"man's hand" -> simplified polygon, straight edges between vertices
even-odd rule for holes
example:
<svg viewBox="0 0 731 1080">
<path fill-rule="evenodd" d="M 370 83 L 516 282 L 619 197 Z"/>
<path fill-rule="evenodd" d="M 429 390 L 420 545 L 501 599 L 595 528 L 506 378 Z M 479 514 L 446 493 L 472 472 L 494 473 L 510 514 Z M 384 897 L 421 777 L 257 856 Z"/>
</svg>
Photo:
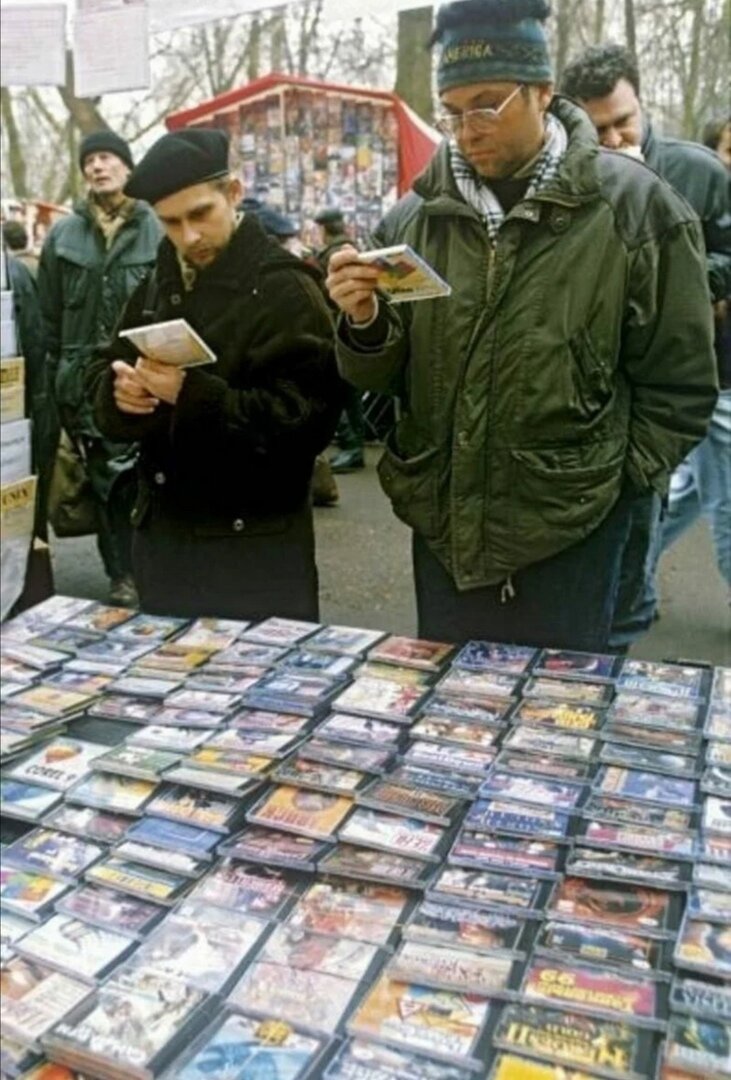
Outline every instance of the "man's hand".
<svg viewBox="0 0 731 1080">
<path fill-rule="evenodd" d="M 159 362 L 148 358 L 139 357 L 135 366 L 135 373 L 139 380 L 150 396 L 172 405 L 176 403 L 179 394 L 185 377 L 185 371 L 173 365 Z"/>
<path fill-rule="evenodd" d="M 357 251 L 352 245 L 347 245 L 335 252 L 329 260 L 326 286 L 331 299 L 349 318 L 355 324 L 368 322 L 376 312 L 376 284 L 379 274 L 378 268 L 357 260 Z"/>
<path fill-rule="evenodd" d="M 113 392 L 116 405 L 120 411 L 128 414 L 141 416 L 153 414 L 159 403 L 159 398 L 153 395 L 140 379 L 135 369 L 121 359 L 112 362 L 112 368 L 115 374 Z"/>
</svg>

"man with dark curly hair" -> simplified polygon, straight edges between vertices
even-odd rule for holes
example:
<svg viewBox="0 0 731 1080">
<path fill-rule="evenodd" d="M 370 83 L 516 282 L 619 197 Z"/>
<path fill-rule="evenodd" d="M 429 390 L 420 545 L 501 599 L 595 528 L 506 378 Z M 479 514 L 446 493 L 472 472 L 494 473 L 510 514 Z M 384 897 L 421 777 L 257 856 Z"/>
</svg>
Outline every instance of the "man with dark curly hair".
<svg viewBox="0 0 731 1080">
<path fill-rule="evenodd" d="M 600 154 L 595 130 L 583 109 L 555 94 L 544 23 L 550 10 L 545 0 L 462 0 L 441 7 L 431 42 L 439 47 L 438 84 L 444 140 L 426 170 L 384 221 L 377 234 L 378 245 L 409 243 L 452 286 L 451 296 L 393 305 L 378 289 L 378 269 L 361 260 L 352 245 L 335 253 L 329 262 L 328 289 L 339 309 L 338 360 L 344 376 L 362 389 L 399 394 L 404 407 L 378 470 L 397 515 L 412 527 L 419 636 L 441 640 L 476 638 L 601 651 L 607 644 L 633 499 L 641 492 L 665 492 L 670 472 L 704 435 L 717 395 L 701 234 L 691 209 L 651 172 L 625 156 Z"/>
<path fill-rule="evenodd" d="M 709 120 L 704 126 L 702 136 L 704 145 L 715 152 L 729 171 L 731 171 L 731 116 Z"/>
<path fill-rule="evenodd" d="M 633 510 L 632 527 L 623 559 L 620 589 L 610 641 L 616 646 L 627 646 L 649 627 L 656 609 L 655 575 L 659 556 L 703 514 L 710 524 L 720 574 L 731 591 L 731 363 L 728 345 L 728 299 L 731 295 L 731 204 L 729 176 L 716 154 L 700 144 L 658 135 L 641 106 L 639 70 L 634 56 L 620 44 L 604 44 L 592 47 L 567 66 L 562 81 L 562 90 L 583 105 L 596 127 L 601 146 L 640 158 L 685 198 L 701 220 L 705 245 L 707 271 L 716 324 L 716 355 L 721 391 L 706 438 L 694 448 L 672 476 L 666 515 L 660 524 L 660 498 L 651 492 L 638 498 Z"/>
</svg>

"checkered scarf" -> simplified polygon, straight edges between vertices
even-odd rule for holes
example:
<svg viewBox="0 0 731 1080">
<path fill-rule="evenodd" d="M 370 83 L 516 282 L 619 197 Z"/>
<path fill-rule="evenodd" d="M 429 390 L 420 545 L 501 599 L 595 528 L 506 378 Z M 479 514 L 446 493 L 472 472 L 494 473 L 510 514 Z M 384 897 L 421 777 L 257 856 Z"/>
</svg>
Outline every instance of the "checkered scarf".
<svg viewBox="0 0 731 1080">
<path fill-rule="evenodd" d="M 479 175 L 459 150 L 456 140 L 452 139 L 450 143 L 450 165 L 457 187 L 465 202 L 477 212 L 487 229 L 492 246 L 496 246 L 499 230 L 505 218 L 505 212 L 489 185 L 489 181 Z M 514 179 L 530 176 L 530 183 L 524 198 L 528 199 L 551 183 L 555 177 L 567 148 L 568 138 L 563 124 L 552 114 L 546 114 L 546 140 L 538 157 L 521 171 L 514 175 Z"/>
</svg>

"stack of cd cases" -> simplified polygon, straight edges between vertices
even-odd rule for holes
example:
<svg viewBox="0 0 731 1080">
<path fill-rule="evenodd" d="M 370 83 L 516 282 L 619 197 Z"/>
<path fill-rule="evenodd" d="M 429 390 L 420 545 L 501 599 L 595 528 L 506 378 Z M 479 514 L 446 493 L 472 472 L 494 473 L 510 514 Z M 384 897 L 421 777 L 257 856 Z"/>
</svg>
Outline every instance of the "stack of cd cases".
<svg viewBox="0 0 731 1080">
<path fill-rule="evenodd" d="M 731 670 L 480 641 L 428 642 L 369 629 L 298 622 L 274 616 L 258 624 L 212 618 L 186 622 L 59 595 L 5 624 L 0 648 L 1 748 L 2 1077 L 197 1080 L 715 1080 L 731 1076 Z"/>
</svg>

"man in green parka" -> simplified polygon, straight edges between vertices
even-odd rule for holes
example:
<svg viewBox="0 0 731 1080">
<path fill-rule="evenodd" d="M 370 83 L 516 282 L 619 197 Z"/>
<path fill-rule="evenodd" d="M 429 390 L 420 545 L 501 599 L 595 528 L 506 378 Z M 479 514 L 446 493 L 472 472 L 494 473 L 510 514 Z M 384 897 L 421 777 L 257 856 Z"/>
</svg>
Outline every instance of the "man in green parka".
<svg viewBox="0 0 731 1080">
<path fill-rule="evenodd" d="M 451 296 L 394 306 L 377 291 L 378 269 L 359 261 L 354 247 L 340 250 L 330 259 L 328 289 L 339 309 L 338 358 L 344 376 L 361 388 L 400 395 L 403 412 L 378 468 L 395 512 L 413 529 L 413 556 L 420 635 L 449 640 L 477 638 L 593 650 L 606 648 L 633 497 L 649 489 L 664 493 L 672 470 L 705 434 L 717 395 L 710 308 L 700 227 L 693 211 L 647 168 L 623 155 L 600 153 L 596 133 L 584 110 L 555 94 L 545 32 L 546 0 L 464 0 L 440 8 L 432 41 L 440 46 L 437 78 L 445 140 L 412 190 L 385 219 L 376 238 L 379 245 L 408 243 L 452 285 Z"/>
<path fill-rule="evenodd" d="M 103 439 L 93 419 L 83 384 L 87 365 L 102 343 L 109 340 L 128 298 L 154 262 L 162 231 L 152 210 L 146 203 L 126 197 L 122 191 L 133 166 L 130 148 L 122 138 L 109 130 L 87 135 L 80 145 L 79 164 L 88 187 L 88 196 L 50 230 L 42 250 L 38 278 L 39 295 L 48 337 L 49 384 L 60 422 L 82 455 L 96 500 L 99 550 L 110 582 L 110 602 L 136 605 L 136 593 L 131 573 L 131 512 L 135 496 L 134 470 L 136 447 Z"/>
</svg>

